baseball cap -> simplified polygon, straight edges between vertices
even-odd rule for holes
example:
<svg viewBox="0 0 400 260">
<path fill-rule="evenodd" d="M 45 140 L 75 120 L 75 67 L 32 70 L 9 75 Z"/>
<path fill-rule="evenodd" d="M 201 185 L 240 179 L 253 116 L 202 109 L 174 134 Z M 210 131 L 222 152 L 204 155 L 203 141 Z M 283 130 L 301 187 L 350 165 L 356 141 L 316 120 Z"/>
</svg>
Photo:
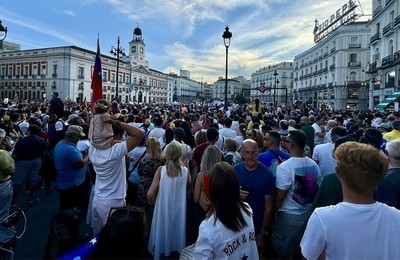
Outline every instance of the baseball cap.
<svg viewBox="0 0 400 260">
<path fill-rule="evenodd" d="M 74 135 L 84 137 L 85 135 L 83 131 L 83 128 L 81 126 L 73 125 L 69 125 L 67 130 L 65 134 L 68 135 Z"/>
</svg>

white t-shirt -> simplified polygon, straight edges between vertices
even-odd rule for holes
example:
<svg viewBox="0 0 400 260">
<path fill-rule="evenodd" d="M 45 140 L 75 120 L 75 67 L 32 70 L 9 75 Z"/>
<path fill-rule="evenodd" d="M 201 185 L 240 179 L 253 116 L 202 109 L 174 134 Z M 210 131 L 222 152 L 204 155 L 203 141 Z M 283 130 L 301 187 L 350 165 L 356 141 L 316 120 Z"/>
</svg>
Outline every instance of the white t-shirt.
<svg viewBox="0 0 400 260">
<path fill-rule="evenodd" d="M 343 202 L 336 205 L 319 208 L 316 208 L 309 220 L 300 245 L 301 247 L 303 256 L 307 259 L 317 259 L 321 252 L 325 252 L 326 259 L 377 259 L 381 260 L 386 259 L 400 259 L 399 235 L 400 225 L 400 211 L 394 208 L 378 202 L 371 204 L 356 204 Z"/>
<path fill-rule="evenodd" d="M 224 136 L 226 138 L 230 138 L 234 139 L 237 135 L 236 131 L 230 128 L 223 128 L 219 130 L 220 135 Z"/>
<path fill-rule="evenodd" d="M 276 173 L 276 188 L 283 190 L 289 190 L 279 210 L 291 214 L 302 214 L 308 212 L 311 208 L 312 203 L 317 192 L 318 188 L 317 182 L 320 177 L 320 170 L 317 164 L 311 159 L 307 157 L 292 157 L 278 165 Z"/>
<path fill-rule="evenodd" d="M 334 144 L 332 143 L 327 143 L 325 144 L 320 144 L 314 147 L 312 158 L 313 160 L 317 161 L 321 172 L 321 178 L 322 178 L 328 174 L 332 174 L 335 173 L 336 160 L 333 158 L 333 154 Z"/>
<path fill-rule="evenodd" d="M 157 127 L 155 128 L 149 132 L 148 137 L 154 137 L 158 139 L 162 138 L 165 134 L 165 130 L 163 128 L 159 128 Z"/>
<path fill-rule="evenodd" d="M 239 232 L 235 232 L 225 227 L 218 218 L 215 223 L 215 214 L 202 222 L 199 228 L 199 235 L 195 247 L 193 257 L 196 259 L 259 259 L 255 237 L 255 231 L 252 216 L 248 216 L 242 209 L 242 214 L 248 226 L 243 227 Z M 248 207 L 252 213 L 252 209 L 248 206 Z"/>
<path fill-rule="evenodd" d="M 126 141 L 114 145 L 109 148 L 101 150 L 90 145 L 89 150 L 89 158 L 93 166 L 96 173 L 96 179 L 94 191 L 95 191 L 95 196 L 106 200 L 119 199 L 125 199 L 126 193 L 126 172 L 125 155 L 128 153 Z"/>
<path fill-rule="evenodd" d="M 315 145 L 320 144 L 322 144 L 324 139 L 317 136 L 318 131 L 320 133 L 324 132 L 324 129 L 322 125 L 322 127 L 316 123 L 313 123 L 312 126 L 313 127 L 315 131 L 314 140 Z"/>
</svg>

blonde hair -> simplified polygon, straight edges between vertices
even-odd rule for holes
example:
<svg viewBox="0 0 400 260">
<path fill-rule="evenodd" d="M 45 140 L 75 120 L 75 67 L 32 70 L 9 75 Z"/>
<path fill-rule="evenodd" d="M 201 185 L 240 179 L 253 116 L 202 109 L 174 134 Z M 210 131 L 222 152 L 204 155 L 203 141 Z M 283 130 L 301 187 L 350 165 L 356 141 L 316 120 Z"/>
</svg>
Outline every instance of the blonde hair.
<svg viewBox="0 0 400 260">
<path fill-rule="evenodd" d="M 376 186 L 384 177 L 388 169 L 388 159 L 382 155 L 379 150 L 370 145 L 351 141 L 342 144 L 338 146 L 334 153 L 340 175 L 348 188 L 354 192 L 361 194 L 370 194 Z"/>
<path fill-rule="evenodd" d="M 198 145 L 202 144 L 203 143 L 207 142 L 206 132 L 202 131 L 199 131 L 195 136 L 195 144 Z"/>
<path fill-rule="evenodd" d="M 147 152 L 149 156 L 149 159 L 161 160 L 162 158 L 162 151 L 158 139 L 153 137 L 149 137 L 146 141 L 146 145 L 145 143 L 146 148 L 148 148 Z"/>
<path fill-rule="evenodd" d="M 181 170 L 183 165 L 180 159 L 182 153 L 181 144 L 175 141 L 171 141 L 166 147 L 165 150 L 165 154 L 166 160 L 167 158 L 166 165 L 167 175 L 170 177 L 176 177 L 180 175 L 181 175 Z"/>
<path fill-rule="evenodd" d="M 221 151 L 214 145 L 209 145 L 205 150 L 202 157 L 200 167 L 201 172 L 202 172 L 207 175 L 210 173 L 212 168 L 216 163 L 221 161 L 222 159 Z"/>
</svg>

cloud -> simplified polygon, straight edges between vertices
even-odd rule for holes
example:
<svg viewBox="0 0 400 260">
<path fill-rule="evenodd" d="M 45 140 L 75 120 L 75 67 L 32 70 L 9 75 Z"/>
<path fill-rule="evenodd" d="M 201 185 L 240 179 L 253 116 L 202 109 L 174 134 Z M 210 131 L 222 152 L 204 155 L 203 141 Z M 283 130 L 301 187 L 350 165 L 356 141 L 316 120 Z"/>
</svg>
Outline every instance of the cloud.
<svg viewBox="0 0 400 260">
<path fill-rule="evenodd" d="M 63 10 L 63 13 L 69 16 L 70 16 L 74 17 L 78 15 L 73 11 L 71 10 Z"/>
<path fill-rule="evenodd" d="M 26 30 L 29 29 L 48 36 L 55 38 L 72 45 L 76 45 L 85 48 L 89 48 L 85 41 L 81 40 L 85 37 L 76 32 L 63 32 L 59 29 L 53 28 L 51 24 L 43 23 L 25 16 L 21 16 L 11 12 L 9 12 L 3 9 L 2 12 L 3 19 L 4 19 L 22 27 Z M 32 45 L 32 40 L 23 36 L 19 38 L 21 38 L 29 44 Z M 40 45 L 35 48 L 43 48 Z"/>
</svg>

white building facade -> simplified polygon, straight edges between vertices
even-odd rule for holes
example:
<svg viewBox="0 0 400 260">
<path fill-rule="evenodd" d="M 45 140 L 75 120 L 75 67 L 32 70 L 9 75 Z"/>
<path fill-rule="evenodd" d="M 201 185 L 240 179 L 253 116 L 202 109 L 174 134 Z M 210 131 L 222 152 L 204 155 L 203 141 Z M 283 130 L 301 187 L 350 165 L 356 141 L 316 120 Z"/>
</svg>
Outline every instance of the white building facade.
<svg viewBox="0 0 400 260">
<path fill-rule="evenodd" d="M 90 102 L 92 95 L 91 85 L 94 62 L 96 53 L 76 46 L 59 47 L 27 50 L 4 49 L 0 54 L 0 99 L 13 98 L 18 95 L 18 99 L 41 100 L 47 100 L 51 97 L 51 93 L 56 91 L 63 100 L 68 99 L 78 103 L 85 101 Z M 141 102 L 145 103 L 152 102 L 172 102 L 172 94 L 168 95 L 168 83 L 172 79 L 166 74 L 150 68 L 145 58 L 145 46 L 140 28 L 135 28 L 132 40 L 129 44 L 129 56 L 122 55 L 118 63 L 118 76 L 117 72 L 117 58 L 101 55 L 102 70 L 103 98 L 110 100 L 116 99 L 116 85 L 118 80 L 118 99 L 122 102 Z"/>
<path fill-rule="evenodd" d="M 275 104 L 279 106 L 284 105 L 289 105 L 293 100 L 292 96 L 293 82 L 293 62 L 284 61 L 277 64 L 267 66 L 258 70 L 251 75 L 251 86 L 250 95 L 251 101 L 258 99 L 262 102 L 265 102 L 269 104 Z"/>
<path fill-rule="evenodd" d="M 181 69 L 179 77 L 177 74 L 171 73 L 169 75 L 172 79 L 172 98 L 173 102 L 179 102 L 188 103 L 197 101 L 201 100 L 205 97 L 202 92 L 202 88 L 203 84 L 201 82 L 194 80 L 190 78 L 190 71 Z"/>
<path fill-rule="evenodd" d="M 371 30 L 368 22 L 351 22 L 339 26 L 324 39 L 311 48 L 300 54 L 295 56 L 294 61 L 294 81 L 293 96 L 295 102 L 306 102 L 313 107 L 318 108 L 323 105 L 333 109 L 355 109 L 366 110 L 368 107 L 368 98 L 369 78 L 367 72 L 370 55 L 369 46 Z"/>
<path fill-rule="evenodd" d="M 230 78 L 232 79 L 227 79 L 227 95 L 228 103 L 233 102 L 234 102 L 236 97 L 240 96 L 242 93 L 243 85 L 247 83 L 243 76 L 238 76 L 240 77 Z M 225 95 L 225 86 L 226 82 L 225 78 L 219 77 L 217 81 L 212 84 L 212 100 L 219 100 L 224 103 Z"/>
<path fill-rule="evenodd" d="M 370 97 L 369 109 L 384 109 L 389 106 L 393 106 L 393 102 L 397 100 L 400 96 L 400 9 L 400 5 L 399 1 L 393 0 L 372 0 L 372 6 L 373 14 L 370 23 L 371 28 L 370 51 L 370 58 L 371 62 L 368 69 L 370 77 Z"/>
</svg>

